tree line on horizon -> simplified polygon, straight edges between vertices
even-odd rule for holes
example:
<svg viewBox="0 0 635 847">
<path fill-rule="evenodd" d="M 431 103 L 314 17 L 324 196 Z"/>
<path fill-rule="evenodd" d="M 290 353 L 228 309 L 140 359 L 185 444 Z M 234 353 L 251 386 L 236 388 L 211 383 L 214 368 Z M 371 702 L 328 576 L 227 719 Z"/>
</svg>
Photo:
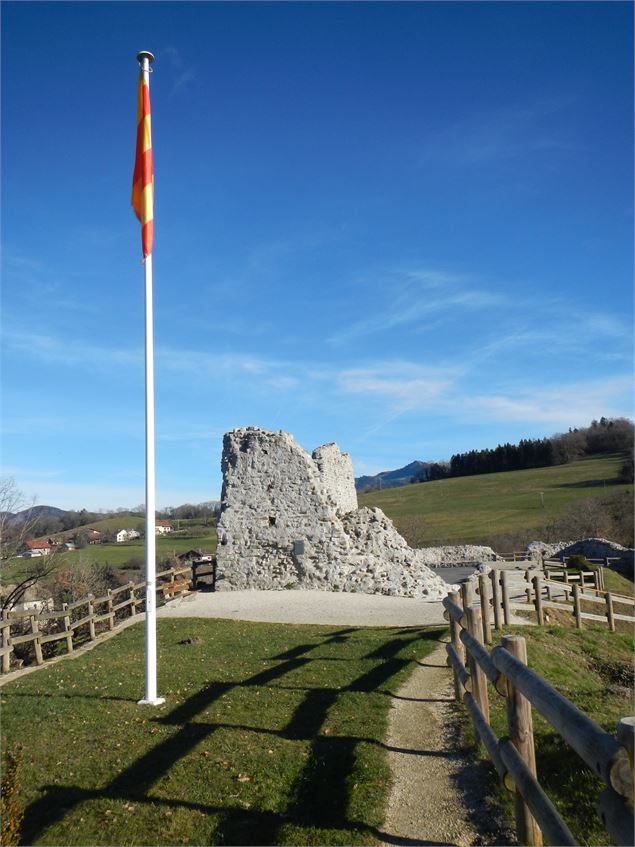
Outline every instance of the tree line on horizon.
<svg viewBox="0 0 635 847">
<path fill-rule="evenodd" d="M 433 463 L 422 468 L 410 482 L 415 483 L 457 477 L 561 465 L 586 456 L 602 454 L 619 453 L 627 454 L 619 475 L 620 482 L 633 482 L 633 443 L 635 432 L 633 422 L 626 418 L 609 418 L 603 417 L 584 428 L 571 428 L 565 433 L 559 433 L 547 438 L 537 439 L 521 439 L 517 444 L 505 443 L 492 449 L 472 450 L 452 455 L 448 462 Z"/>
</svg>

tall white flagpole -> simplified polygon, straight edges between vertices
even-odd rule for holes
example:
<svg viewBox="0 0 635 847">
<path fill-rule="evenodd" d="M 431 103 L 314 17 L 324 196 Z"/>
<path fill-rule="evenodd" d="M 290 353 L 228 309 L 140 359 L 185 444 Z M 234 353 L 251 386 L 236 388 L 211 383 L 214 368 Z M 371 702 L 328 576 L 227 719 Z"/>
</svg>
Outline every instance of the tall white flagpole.
<svg viewBox="0 0 635 847">
<path fill-rule="evenodd" d="M 156 502 L 155 487 L 155 427 L 154 402 L 153 314 L 152 259 L 151 252 L 145 259 L 144 267 L 145 271 L 145 456 L 146 460 L 145 503 L 146 512 L 145 521 L 146 631 L 146 655 L 145 696 L 138 704 L 161 705 L 166 699 L 157 696 L 156 600 L 156 546 L 155 523 Z M 137 56 L 143 75 L 144 81 L 149 91 L 150 65 L 155 56 L 146 51 L 142 51 Z"/>
</svg>

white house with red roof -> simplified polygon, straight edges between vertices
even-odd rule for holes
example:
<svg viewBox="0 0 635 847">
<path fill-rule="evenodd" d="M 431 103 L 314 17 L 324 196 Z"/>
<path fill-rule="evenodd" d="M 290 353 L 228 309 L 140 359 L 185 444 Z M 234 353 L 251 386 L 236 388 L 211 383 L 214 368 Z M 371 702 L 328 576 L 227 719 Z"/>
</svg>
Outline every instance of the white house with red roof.
<svg viewBox="0 0 635 847">
<path fill-rule="evenodd" d="M 161 535 L 171 533 L 173 530 L 173 526 L 171 522 L 167 520 L 161 519 L 157 519 L 155 523 L 155 535 Z"/>
<path fill-rule="evenodd" d="M 52 546 L 48 540 L 44 539 L 34 539 L 26 541 L 20 550 L 20 555 L 29 558 L 38 557 L 48 555 L 52 552 Z"/>
</svg>

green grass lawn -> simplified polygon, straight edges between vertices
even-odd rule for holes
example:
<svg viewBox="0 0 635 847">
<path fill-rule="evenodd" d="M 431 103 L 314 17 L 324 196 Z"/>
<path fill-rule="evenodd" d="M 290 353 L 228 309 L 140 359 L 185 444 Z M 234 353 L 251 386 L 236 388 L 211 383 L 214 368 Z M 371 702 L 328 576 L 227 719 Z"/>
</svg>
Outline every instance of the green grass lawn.
<svg viewBox="0 0 635 847">
<path fill-rule="evenodd" d="M 420 659 L 433 650 L 444 629 L 361 629 L 184 619 L 159 622 L 159 689 L 167 704 L 158 708 L 136 706 L 144 681 L 144 627 L 140 624 L 126 630 L 88 654 L 41 669 L 1 688 L 4 745 L 12 749 L 21 746 L 21 803 L 26 808 L 21 843 L 58 845 L 289 844 L 369 844 L 377 842 L 390 782 L 384 746 L 390 700 Z"/>
<path fill-rule="evenodd" d="M 617 720 L 634 713 L 633 690 L 633 633 L 611 633 L 604 627 L 593 626 L 580 630 L 551 626 L 541 627 L 509 627 L 505 633 L 523 635 L 527 641 L 528 665 L 606 730 L 614 735 Z M 540 715 L 533 709 L 533 716 L 538 780 L 581 845 L 606 845 L 608 838 L 595 811 L 595 803 L 605 786 Z M 498 737 L 507 735 L 505 701 L 489 685 L 491 724 Z M 492 778 L 498 786 L 498 793 L 508 819 L 513 822 L 513 799 L 511 794 L 501 787 L 492 768 Z M 474 744 L 474 734 L 468 712 L 460 707 L 464 714 L 466 733 L 469 743 Z M 495 632 L 495 644 L 500 636 Z"/>
<path fill-rule="evenodd" d="M 417 484 L 359 495 L 359 506 L 378 506 L 394 521 L 397 527 L 411 543 L 420 546 L 437 543 L 478 543 L 493 536 L 528 529 L 541 529 L 547 515 L 560 513 L 579 500 L 624 490 L 633 490 L 633 486 L 615 483 L 615 479 L 624 459 L 621 455 L 588 458 L 560 466 L 455 478 Z"/>
</svg>

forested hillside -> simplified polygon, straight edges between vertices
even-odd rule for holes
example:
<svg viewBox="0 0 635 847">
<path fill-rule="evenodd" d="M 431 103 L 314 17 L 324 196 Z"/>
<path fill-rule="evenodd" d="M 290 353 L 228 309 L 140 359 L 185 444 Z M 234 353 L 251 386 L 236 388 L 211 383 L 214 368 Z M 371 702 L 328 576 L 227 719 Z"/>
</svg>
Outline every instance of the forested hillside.
<svg viewBox="0 0 635 847">
<path fill-rule="evenodd" d="M 493 449 L 471 450 L 467 452 L 454 454 L 447 463 L 437 463 L 422 469 L 411 481 L 419 482 L 488 473 L 494 473 L 559 465 L 587 456 L 613 454 L 624 454 L 624 459 L 618 475 L 622 482 L 633 482 L 633 449 L 634 427 L 631 421 L 624 418 L 610 419 L 603 417 L 598 421 L 594 420 L 588 428 L 571 429 L 567 432 L 540 439 L 523 439 L 517 444 L 506 443 Z"/>
</svg>

